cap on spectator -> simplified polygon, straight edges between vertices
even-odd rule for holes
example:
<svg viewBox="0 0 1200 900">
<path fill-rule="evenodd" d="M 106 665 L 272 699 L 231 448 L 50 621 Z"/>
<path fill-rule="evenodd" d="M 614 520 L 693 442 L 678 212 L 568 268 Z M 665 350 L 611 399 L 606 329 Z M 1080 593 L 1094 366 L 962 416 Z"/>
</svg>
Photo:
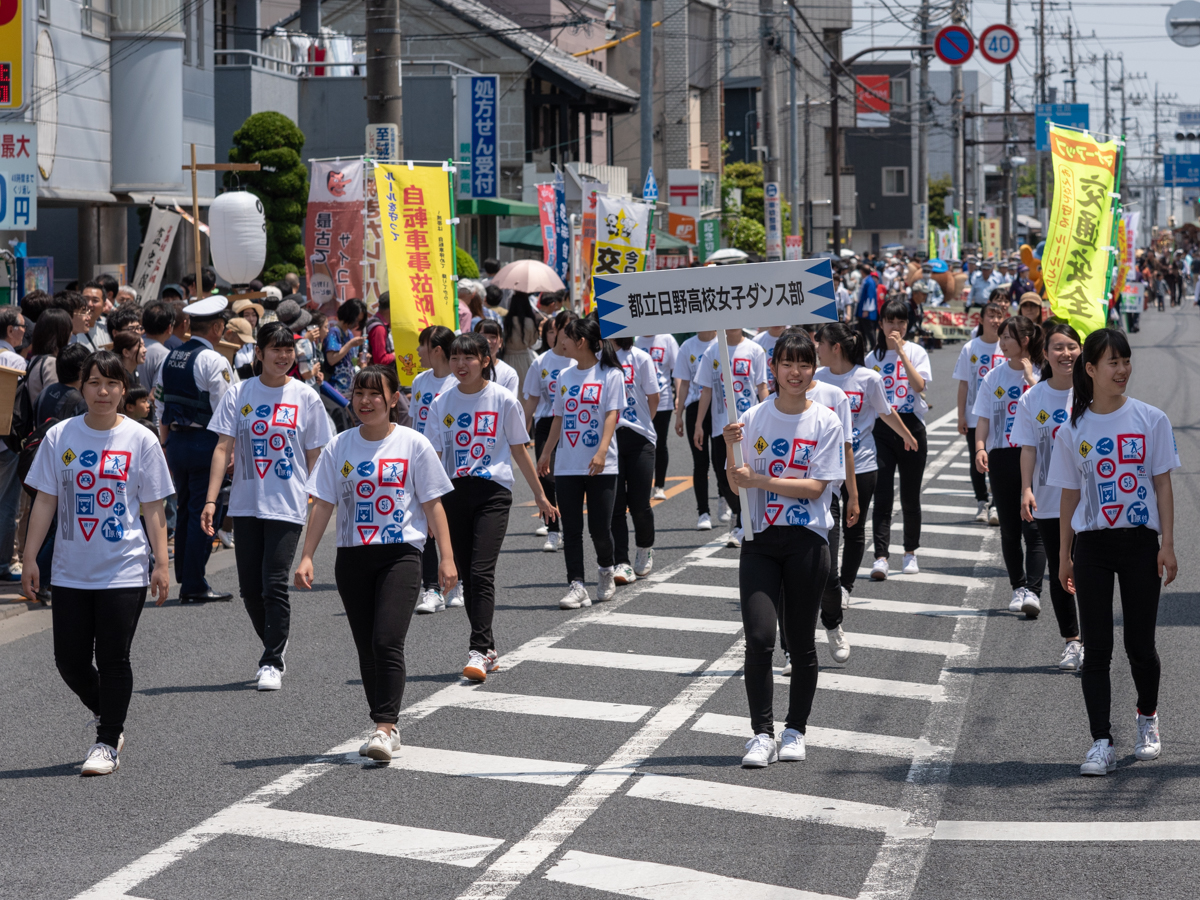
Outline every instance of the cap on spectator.
<svg viewBox="0 0 1200 900">
<path fill-rule="evenodd" d="M 310 324 L 312 320 L 311 313 L 301 308 L 295 300 L 288 299 L 279 304 L 276 313 L 278 319 L 289 327 L 295 333 L 303 332 Z"/>
<path fill-rule="evenodd" d="M 189 316 L 199 318 L 215 316 L 225 311 L 229 304 L 227 298 L 220 296 L 209 296 L 196 301 L 184 307 L 183 312 Z"/>
</svg>

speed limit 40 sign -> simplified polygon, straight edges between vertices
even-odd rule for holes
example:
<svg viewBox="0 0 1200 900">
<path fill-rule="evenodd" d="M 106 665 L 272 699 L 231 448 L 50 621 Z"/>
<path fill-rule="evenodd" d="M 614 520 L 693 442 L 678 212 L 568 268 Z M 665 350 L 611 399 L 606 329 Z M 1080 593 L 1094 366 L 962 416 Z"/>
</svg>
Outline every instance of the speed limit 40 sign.
<svg viewBox="0 0 1200 900">
<path fill-rule="evenodd" d="M 1007 64 L 1015 58 L 1019 49 L 1019 39 L 1015 29 L 1005 24 L 995 24 L 988 27 L 979 35 L 979 53 L 989 62 L 999 65 Z"/>
</svg>

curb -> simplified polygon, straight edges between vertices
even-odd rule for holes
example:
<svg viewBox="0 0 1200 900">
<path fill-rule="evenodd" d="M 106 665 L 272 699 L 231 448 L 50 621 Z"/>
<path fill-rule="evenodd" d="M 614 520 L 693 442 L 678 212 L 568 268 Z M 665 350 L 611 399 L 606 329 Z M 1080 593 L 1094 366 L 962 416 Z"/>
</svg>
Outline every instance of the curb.
<svg viewBox="0 0 1200 900">
<path fill-rule="evenodd" d="M 4 596 L 0 594 L 0 621 L 5 620 L 31 610 L 44 608 L 41 603 L 28 601 L 16 595 Z"/>
</svg>

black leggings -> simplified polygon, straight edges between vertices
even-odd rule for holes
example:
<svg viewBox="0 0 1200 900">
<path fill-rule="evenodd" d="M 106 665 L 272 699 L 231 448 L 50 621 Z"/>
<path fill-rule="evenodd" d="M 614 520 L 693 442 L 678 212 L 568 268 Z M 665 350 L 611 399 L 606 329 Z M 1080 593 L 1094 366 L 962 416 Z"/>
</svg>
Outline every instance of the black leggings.
<svg viewBox="0 0 1200 900">
<path fill-rule="evenodd" d="M 535 421 L 534 426 L 535 454 L 535 461 L 540 458 L 548 438 L 553 421 L 553 416 L 547 416 Z M 539 476 L 539 480 L 551 505 L 556 505 L 556 495 L 554 469 L 555 451 L 552 451 L 550 462 L 550 474 L 544 477 Z M 557 518 L 549 522 L 543 521 L 549 532 L 558 532 L 560 527 Z"/>
<path fill-rule="evenodd" d="M 914 413 L 900 413 L 901 417 L 918 443 L 917 451 L 905 450 L 902 438 L 889 428 L 876 429 L 874 433 L 877 451 L 878 470 L 874 493 L 873 532 L 875 558 L 888 558 L 894 501 L 894 477 L 898 468 L 900 479 L 900 499 L 903 516 L 903 537 L 905 553 L 914 553 L 919 548 L 922 516 L 920 501 L 923 476 L 927 459 L 927 437 L 924 424 Z"/>
<path fill-rule="evenodd" d="M 372 721 L 376 723 L 397 723 L 406 680 L 405 647 L 406 636 L 420 592 L 420 552 L 410 544 L 379 544 L 375 545 L 336 548 L 335 580 L 358 653 L 360 671 Z"/>
<path fill-rule="evenodd" d="M 799 526 L 771 526 L 742 545 L 739 569 L 739 584 L 745 639 L 745 682 L 753 733 L 774 735 L 772 659 L 778 627 L 785 633 L 793 667 L 786 726 L 804 734 L 817 684 L 818 666 L 814 638 L 822 587 L 827 579 L 830 560 L 827 542 L 812 530 Z"/>
<path fill-rule="evenodd" d="M 258 666 L 270 665 L 282 670 L 283 658 L 290 632 L 290 610 L 289 587 L 292 563 L 303 526 L 292 522 L 244 516 L 234 516 L 235 552 L 240 592 L 253 626 L 264 647 Z"/>
<path fill-rule="evenodd" d="M 1049 581 L 1049 592 L 1060 631 L 1060 635 L 1067 641 L 1080 637 L 1079 620 L 1076 607 L 1076 598 L 1064 589 L 1059 579 L 1059 564 L 1061 541 L 1060 518 L 1034 520 L 1041 536 L 1048 565 Z"/>
<path fill-rule="evenodd" d="M 1081 672 L 1081 682 L 1093 740 L 1105 738 L 1112 742 L 1110 717 L 1111 705 L 1110 665 L 1114 642 L 1113 598 L 1114 578 L 1119 582 L 1125 647 L 1137 693 L 1137 710 L 1146 716 L 1156 713 L 1161 669 L 1155 642 L 1155 631 L 1161 584 L 1157 569 L 1159 534 L 1145 526 L 1083 532 L 1077 534 L 1073 553 L 1074 575 L 1083 641 L 1086 651 Z"/>
<path fill-rule="evenodd" d="M 971 462 L 969 468 L 970 477 L 976 501 L 980 503 L 987 503 L 989 499 L 987 475 L 978 471 L 973 461 L 976 454 L 975 448 L 976 432 L 975 427 L 969 427 L 965 436 L 968 448 L 968 455 Z"/>
<path fill-rule="evenodd" d="M 664 488 L 669 459 L 668 450 L 668 442 L 671 431 L 671 421 L 674 409 L 667 408 L 658 410 L 652 419 L 656 436 L 655 453 L 654 485 L 658 488 Z"/>
<path fill-rule="evenodd" d="M 131 645 L 147 594 L 147 587 L 92 590 L 55 585 L 52 604 L 53 642 L 56 666 L 66 684 L 93 714 L 100 718 L 95 740 L 115 748 L 123 731 L 132 692 L 133 680 L 130 658 Z"/>
<path fill-rule="evenodd" d="M 636 547 L 649 548 L 654 546 L 654 516 L 651 506 L 651 495 L 655 470 L 656 448 L 654 443 L 629 428 L 618 428 L 615 437 L 618 449 L 619 469 L 614 496 L 611 526 L 615 564 L 628 564 L 630 560 L 626 508 L 634 522 Z"/>
<path fill-rule="evenodd" d="M 455 490 L 441 498 L 446 512 L 456 568 L 463 587 L 463 598 L 471 629 L 469 649 L 485 654 L 495 648 L 492 627 L 495 605 L 495 571 L 507 527 L 512 500 L 512 492 L 498 483 L 473 476 L 452 479 Z"/>
<path fill-rule="evenodd" d="M 693 488 L 696 500 L 698 515 L 710 514 L 708 483 L 708 474 L 710 462 L 710 449 L 711 409 L 706 413 L 703 423 L 703 449 L 697 449 L 693 441 L 695 431 L 699 402 L 695 401 L 685 407 L 685 436 L 690 449 L 693 463 Z"/>
<path fill-rule="evenodd" d="M 1024 587 L 1040 597 L 1043 577 L 1046 566 L 1046 554 L 1041 535 L 1036 525 L 1021 518 L 1020 512 L 1022 485 L 1020 465 L 1021 447 L 996 448 L 988 452 L 988 465 L 993 488 L 993 505 L 999 517 L 1002 553 L 1012 588 Z"/>
<path fill-rule="evenodd" d="M 848 494 L 845 484 L 831 496 L 831 512 L 833 523 L 828 535 L 830 562 L 829 572 L 821 603 L 821 623 L 827 630 L 835 628 L 843 622 L 841 587 L 851 590 L 865 551 L 865 520 L 875 487 L 876 471 L 856 475 L 860 513 L 858 521 L 852 526 L 846 526 Z M 839 544 L 844 535 L 843 559 L 840 570 L 837 563 Z"/>
<path fill-rule="evenodd" d="M 586 497 L 588 528 L 596 554 L 599 568 L 614 566 L 614 548 L 612 532 L 612 516 L 618 475 L 588 475 L 556 476 L 559 504 L 563 527 L 563 545 L 568 584 L 577 581 L 584 582 L 583 513 Z"/>
<path fill-rule="evenodd" d="M 741 525 L 740 513 L 741 509 L 739 492 L 729 484 L 726 471 L 727 457 L 727 448 L 721 432 L 719 430 L 712 436 L 711 449 L 711 456 L 719 494 L 728 504 L 733 515 L 730 528 L 735 528 Z"/>
</svg>

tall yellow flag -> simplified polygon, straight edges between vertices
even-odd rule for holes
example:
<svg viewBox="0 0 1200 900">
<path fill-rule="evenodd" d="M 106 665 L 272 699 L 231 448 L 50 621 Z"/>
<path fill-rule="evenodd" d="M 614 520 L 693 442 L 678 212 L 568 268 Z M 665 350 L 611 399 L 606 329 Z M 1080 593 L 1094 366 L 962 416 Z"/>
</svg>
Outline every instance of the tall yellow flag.
<svg viewBox="0 0 1200 900">
<path fill-rule="evenodd" d="M 449 173 L 440 167 L 376 164 L 375 173 L 390 296 L 390 318 L 397 368 L 401 384 L 409 386 L 420 369 L 417 352 L 419 332 L 431 325 L 443 325 L 453 330 L 457 328 L 458 303 L 454 280 L 455 258 Z"/>
<path fill-rule="evenodd" d="M 1106 326 L 1108 308 L 1106 292 L 1108 275 L 1113 258 L 1114 187 L 1120 155 L 1118 142 L 1099 142 L 1088 135 L 1059 128 L 1052 124 L 1050 128 L 1051 159 L 1053 167 L 1054 191 L 1042 261 L 1043 279 L 1053 314 L 1068 321 L 1082 336 Z"/>
</svg>

